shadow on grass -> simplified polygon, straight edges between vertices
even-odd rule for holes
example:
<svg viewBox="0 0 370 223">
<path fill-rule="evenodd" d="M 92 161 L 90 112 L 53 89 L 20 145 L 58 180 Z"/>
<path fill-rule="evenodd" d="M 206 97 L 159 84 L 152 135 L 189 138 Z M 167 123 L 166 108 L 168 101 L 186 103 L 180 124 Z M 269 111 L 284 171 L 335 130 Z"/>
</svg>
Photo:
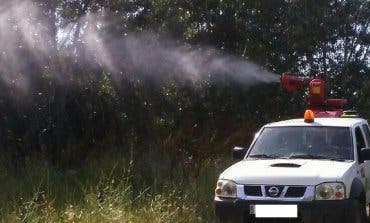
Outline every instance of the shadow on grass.
<svg viewBox="0 0 370 223">
<path fill-rule="evenodd" d="M 213 192 L 218 173 L 229 164 L 230 160 L 219 158 L 207 159 L 198 164 L 197 173 L 186 174 L 189 169 L 185 169 L 180 163 L 175 169 L 162 168 L 160 175 L 154 171 L 143 171 L 141 161 L 130 161 L 123 156 L 113 156 L 109 155 L 91 160 L 78 169 L 60 170 L 39 163 L 37 159 L 28 159 L 23 167 L 16 170 L 9 170 L 2 164 L 0 174 L 0 189 L 0 214 L 1 222 L 196 222 L 214 222 L 213 207 Z M 161 162 L 160 160 L 152 161 Z"/>
</svg>

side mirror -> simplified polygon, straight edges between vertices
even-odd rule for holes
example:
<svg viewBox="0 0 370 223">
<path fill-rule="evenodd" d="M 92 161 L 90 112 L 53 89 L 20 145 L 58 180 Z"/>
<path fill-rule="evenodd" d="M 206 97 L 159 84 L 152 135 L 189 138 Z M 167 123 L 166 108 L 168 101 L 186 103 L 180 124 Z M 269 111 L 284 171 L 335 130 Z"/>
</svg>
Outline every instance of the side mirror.
<svg viewBox="0 0 370 223">
<path fill-rule="evenodd" d="M 362 150 L 361 148 L 360 155 L 360 159 L 364 161 L 366 160 L 370 160 L 370 148 L 363 148 Z"/>
<path fill-rule="evenodd" d="M 234 147 L 232 151 L 233 155 L 233 158 L 238 159 L 243 159 L 247 151 L 245 148 L 239 147 Z"/>
</svg>

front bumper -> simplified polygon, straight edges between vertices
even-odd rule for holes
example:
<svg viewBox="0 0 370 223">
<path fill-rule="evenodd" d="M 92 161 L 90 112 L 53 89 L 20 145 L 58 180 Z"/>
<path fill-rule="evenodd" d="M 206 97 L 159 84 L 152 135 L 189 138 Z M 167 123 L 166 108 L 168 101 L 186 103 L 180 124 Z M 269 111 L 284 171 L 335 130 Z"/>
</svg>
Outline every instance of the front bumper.
<svg viewBox="0 0 370 223">
<path fill-rule="evenodd" d="M 259 204 L 298 204 L 298 219 L 285 219 L 285 222 L 299 222 L 306 223 L 310 222 L 319 223 L 332 223 L 330 222 L 341 223 L 354 222 L 357 207 L 355 200 L 327 201 L 300 201 L 296 202 L 274 201 L 263 201 L 241 200 L 221 199 L 215 198 L 215 213 L 218 218 L 226 222 L 230 221 L 233 222 L 281 222 L 276 219 L 258 219 L 250 214 L 250 205 Z M 284 220 L 283 218 L 278 220 Z"/>
</svg>

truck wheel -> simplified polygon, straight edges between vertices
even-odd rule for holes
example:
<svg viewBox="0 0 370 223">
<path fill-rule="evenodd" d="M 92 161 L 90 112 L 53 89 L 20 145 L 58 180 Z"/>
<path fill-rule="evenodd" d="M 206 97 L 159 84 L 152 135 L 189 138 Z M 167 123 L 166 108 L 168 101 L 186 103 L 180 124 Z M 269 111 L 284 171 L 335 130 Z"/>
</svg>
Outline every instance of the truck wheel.
<svg viewBox="0 0 370 223">
<path fill-rule="evenodd" d="M 219 221 L 217 222 L 222 223 L 233 223 L 233 221 L 232 220 L 219 218 Z"/>
<path fill-rule="evenodd" d="M 218 217 L 219 221 L 217 222 L 222 223 L 230 223 L 231 222 L 230 217 L 222 215 Z"/>
<path fill-rule="evenodd" d="M 358 223 L 366 223 L 367 221 L 367 216 L 366 205 L 365 201 L 361 200 L 357 200 L 356 205 L 355 214 L 355 218 L 353 222 Z"/>
<path fill-rule="evenodd" d="M 217 222 L 222 223 L 240 223 L 244 222 L 242 220 L 237 218 L 223 217 L 220 216 L 218 219 L 219 221 Z"/>
</svg>

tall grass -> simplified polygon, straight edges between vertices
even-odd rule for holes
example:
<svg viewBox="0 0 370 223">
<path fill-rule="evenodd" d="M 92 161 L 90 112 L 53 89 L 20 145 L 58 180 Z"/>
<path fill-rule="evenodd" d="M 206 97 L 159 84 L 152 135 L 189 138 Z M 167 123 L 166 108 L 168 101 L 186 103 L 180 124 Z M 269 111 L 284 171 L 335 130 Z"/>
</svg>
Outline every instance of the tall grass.
<svg viewBox="0 0 370 223">
<path fill-rule="evenodd" d="M 37 160 L 28 160 L 24 166 L 10 171 L 2 165 L 0 173 L 0 214 L 1 222 L 159 222 L 214 222 L 212 196 L 217 173 L 224 165 L 225 161 L 210 159 L 202 163 L 197 174 L 190 176 L 178 176 L 179 170 L 174 169 L 168 172 L 168 177 L 164 178 L 162 174 L 160 179 L 145 183 L 136 180 L 138 174 L 145 175 L 146 173 L 135 170 L 135 163 L 112 156 L 102 158 L 89 161 L 85 166 L 72 170 L 59 170 L 37 162 Z"/>
</svg>

